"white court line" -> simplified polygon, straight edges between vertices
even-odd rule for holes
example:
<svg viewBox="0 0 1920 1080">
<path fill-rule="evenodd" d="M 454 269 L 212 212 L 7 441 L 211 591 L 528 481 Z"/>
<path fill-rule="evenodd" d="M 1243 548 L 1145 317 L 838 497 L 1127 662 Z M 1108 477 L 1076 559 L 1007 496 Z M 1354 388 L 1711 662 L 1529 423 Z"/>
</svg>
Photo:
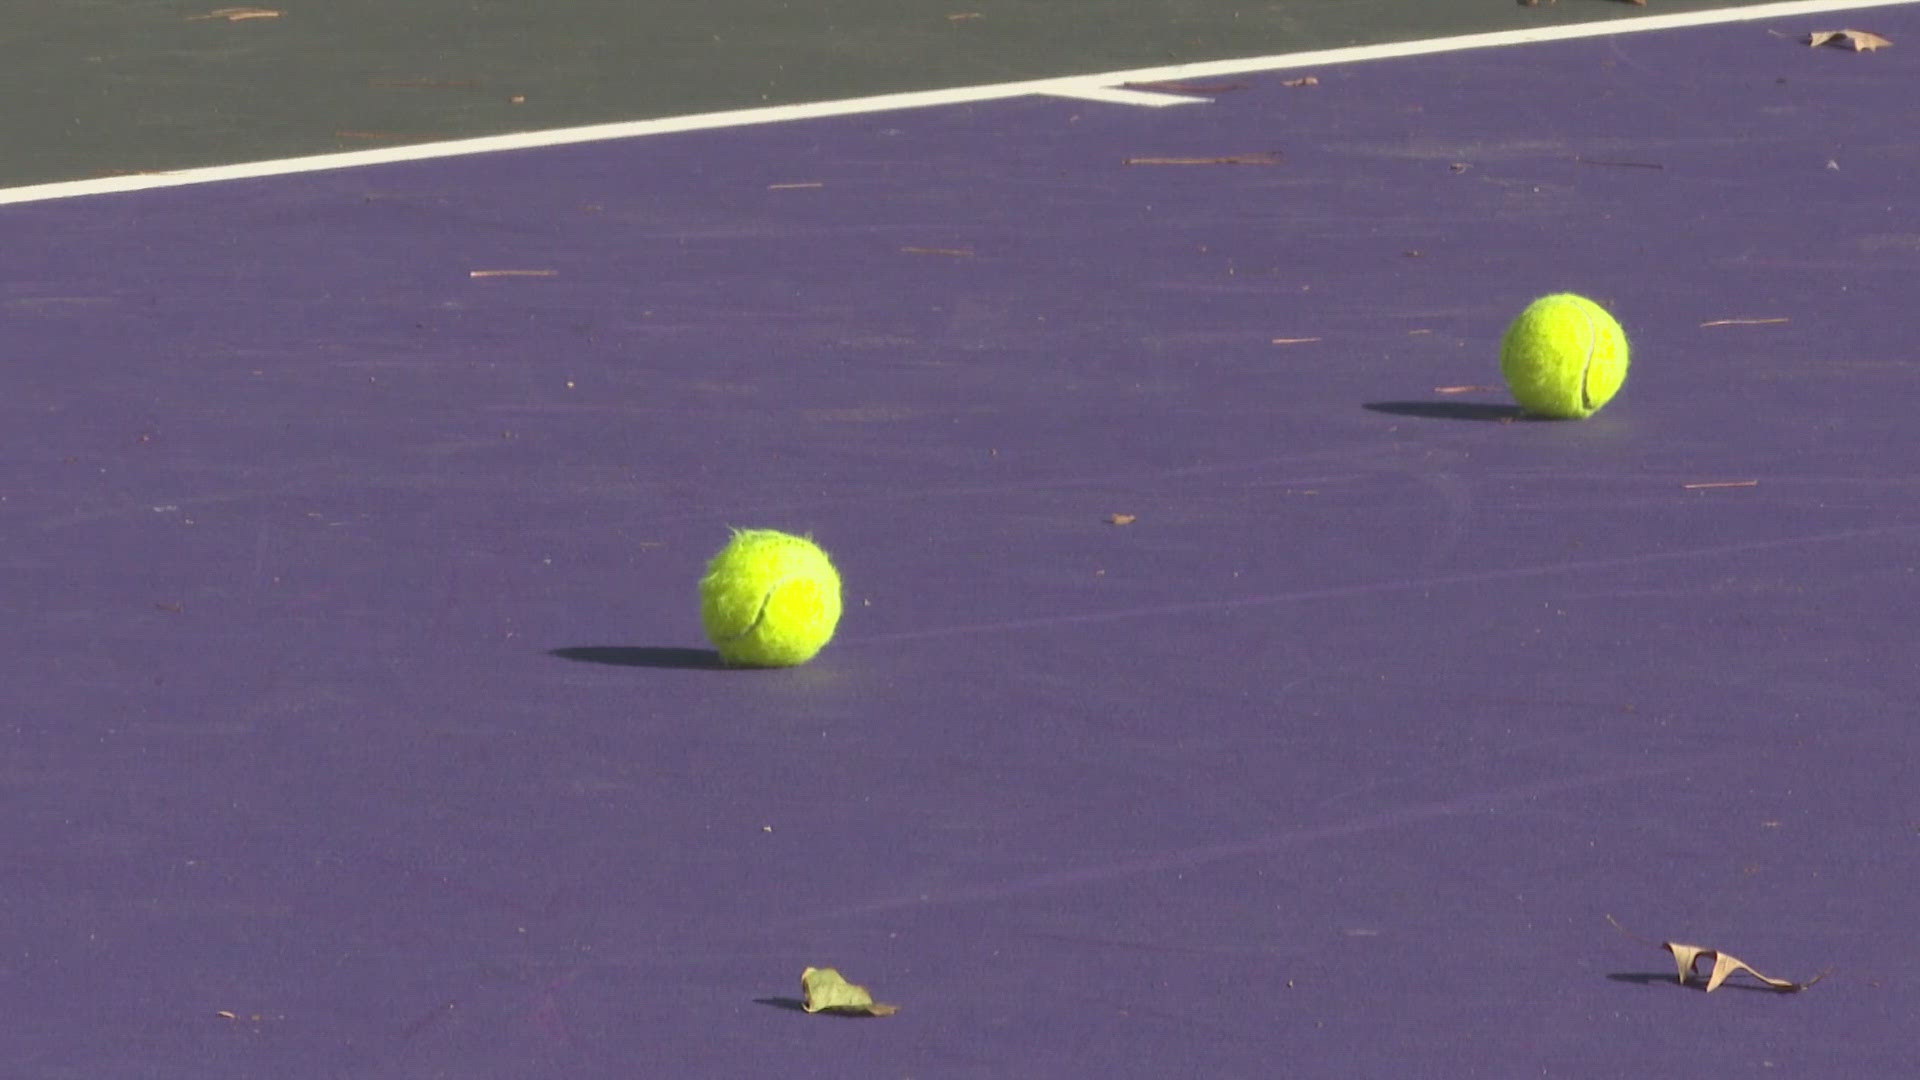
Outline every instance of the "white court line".
<svg viewBox="0 0 1920 1080">
<path fill-rule="evenodd" d="M 1095 86 L 1082 88 L 1049 90 L 1042 93 L 1051 96 L 1099 102 L 1158 108 L 1175 105 L 1210 103 L 1212 99 L 1207 97 L 1141 90 L 1124 87 Z"/>
<path fill-rule="evenodd" d="M 629 138 L 1044 95 L 1080 97 L 1116 90 L 1121 84 L 1176 81 L 1490 48 L 1912 4 L 1920 0 L 1786 0 L 1738 8 L 1647 16 L 1236 59 L 926 91 L 907 92 L 803 104 L 742 109 L 649 120 L 621 122 L 152 173 L 143 173 L 0 189 L 0 205 L 152 189 Z"/>
</svg>

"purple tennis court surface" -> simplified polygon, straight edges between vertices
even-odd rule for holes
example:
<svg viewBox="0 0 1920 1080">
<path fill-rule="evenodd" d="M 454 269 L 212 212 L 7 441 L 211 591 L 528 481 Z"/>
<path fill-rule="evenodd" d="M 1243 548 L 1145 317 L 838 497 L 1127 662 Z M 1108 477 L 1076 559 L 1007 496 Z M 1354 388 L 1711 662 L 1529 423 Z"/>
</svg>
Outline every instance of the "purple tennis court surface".
<svg viewBox="0 0 1920 1080">
<path fill-rule="evenodd" d="M 1799 20 L 1246 76 L 1210 104 L 1154 110 L 1035 98 L 26 205 L 4 211 L 6 675 L 14 705 L 5 734 L 7 1075 L 30 1078 L 1380 1076 L 1914 1075 L 1920 800 L 1916 800 L 1916 284 L 1920 277 L 1920 18 L 1904 7 L 1860 19 L 1899 44 L 1870 55 L 1804 47 Z M 731 525 L 810 531 L 835 555 L 849 588 L 840 639 L 803 669 L 720 670 L 700 637 L 693 583 Z M 1498 332 L 1534 294 L 1565 287 L 1607 302 L 1633 336 L 1636 365 L 1621 397 L 1586 423 L 1511 422 L 1496 384 Z M 1833 975 L 1804 994 L 1677 985 L 1670 956 L 1613 930 L 1608 914 L 1639 935 L 1722 948 L 1772 976 Z M 794 1002 L 804 966 L 834 966 L 904 1011 L 869 1022 L 803 1015 Z"/>
</svg>

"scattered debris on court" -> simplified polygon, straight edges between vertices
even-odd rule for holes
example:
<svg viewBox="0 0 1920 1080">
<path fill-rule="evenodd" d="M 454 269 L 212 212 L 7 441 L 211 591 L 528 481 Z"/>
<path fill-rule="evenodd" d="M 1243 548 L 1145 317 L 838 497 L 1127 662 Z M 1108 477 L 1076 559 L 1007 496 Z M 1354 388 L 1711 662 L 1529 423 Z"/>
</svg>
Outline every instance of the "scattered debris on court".
<svg viewBox="0 0 1920 1080">
<path fill-rule="evenodd" d="M 807 1013 L 829 1012 L 842 1015 L 884 1017 L 899 1012 L 899 1006 L 875 1002 L 867 988 L 847 982 L 836 969 L 807 967 L 802 973 L 801 982 L 804 996 L 803 1007 Z"/>
<path fill-rule="evenodd" d="M 1681 487 L 1686 490 L 1700 490 L 1730 488 L 1749 488 L 1758 486 L 1758 479 L 1748 479 L 1733 481 L 1700 481 L 1683 483 Z"/>
<path fill-rule="evenodd" d="M 1137 519 L 1137 515 L 1124 513 L 1112 513 L 1106 516 L 1106 520 L 1110 525 L 1119 526 L 1125 526 L 1134 523 Z"/>
<path fill-rule="evenodd" d="M 1842 30 L 1814 32 L 1808 36 L 1807 44 L 1811 47 L 1829 46 L 1850 49 L 1857 52 L 1872 51 L 1894 44 L 1891 40 L 1873 33 L 1847 29 Z"/>
<path fill-rule="evenodd" d="M 1324 339 L 1318 337 L 1277 337 L 1270 340 L 1273 345 L 1287 345 L 1313 343 L 1319 342 Z"/>
<path fill-rule="evenodd" d="M 1308 75 L 1298 78 L 1283 80 L 1281 86 L 1289 88 L 1308 87 L 1320 85 L 1317 76 Z"/>
<path fill-rule="evenodd" d="M 1711 960 L 1713 964 L 1705 985 L 1705 991 L 1710 993 L 1721 986 L 1730 977 L 1743 971 L 1772 989 L 1784 993 L 1796 992 L 1809 988 L 1830 974 L 1830 970 L 1821 972 L 1809 979 L 1797 982 L 1764 975 L 1743 961 L 1726 953 L 1713 948 L 1666 941 L 1658 943 L 1658 947 L 1670 953 L 1676 961 L 1679 983 L 1686 986 L 1696 973 L 1696 966 L 1700 960 Z M 1630 938 L 1649 944 L 1653 943 L 1627 930 L 1609 914 L 1607 921 Z"/>
</svg>

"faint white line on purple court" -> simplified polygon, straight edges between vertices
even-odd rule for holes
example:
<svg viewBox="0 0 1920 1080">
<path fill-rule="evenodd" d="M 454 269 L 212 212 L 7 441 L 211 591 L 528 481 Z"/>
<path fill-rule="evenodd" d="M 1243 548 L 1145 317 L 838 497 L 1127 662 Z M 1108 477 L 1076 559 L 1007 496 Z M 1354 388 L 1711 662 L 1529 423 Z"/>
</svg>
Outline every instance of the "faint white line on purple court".
<svg viewBox="0 0 1920 1080">
<path fill-rule="evenodd" d="M 1236 75 L 1442 53 L 1914 4 L 1920 0 L 1788 0 L 1745 7 L 1645 16 L 1245 58 L 953 88 L 583 126 L 215 166 L 59 182 L 0 189 L 0 205 L 15 204 L 526 149 L 997 100 L 1038 95 L 1078 97 L 1123 91 L 1123 85 Z"/>
</svg>

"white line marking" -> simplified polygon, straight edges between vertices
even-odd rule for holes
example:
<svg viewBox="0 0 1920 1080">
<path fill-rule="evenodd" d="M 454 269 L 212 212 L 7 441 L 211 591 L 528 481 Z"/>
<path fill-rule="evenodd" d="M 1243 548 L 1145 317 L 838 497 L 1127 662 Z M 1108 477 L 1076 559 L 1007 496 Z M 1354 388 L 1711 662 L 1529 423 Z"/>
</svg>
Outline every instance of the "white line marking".
<svg viewBox="0 0 1920 1080">
<path fill-rule="evenodd" d="M 555 129 L 161 172 L 134 174 L 0 189 L 0 205 L 153 189 L 667 134 L 990 101 L 1035 95 L 1082 97 L 1130 83 L 1166 82 L 1389 59 L 1479 49 L 1913 4 L 1920 0 L 1786 0 L 1737 8 L 1646 16 L 1284 54 L 914 92 Z"/>
<path fill-rule="evenodd" d="M 1185 104 L 1211 104 L 1211 98 L 1160 92 L 1145 91 L 1120 87 L 1090 87 L 1078 89 L 1057 89 L 1043 92 L 1048 96 L 1117 104 L 1157 108 Z"/>
</svg>

